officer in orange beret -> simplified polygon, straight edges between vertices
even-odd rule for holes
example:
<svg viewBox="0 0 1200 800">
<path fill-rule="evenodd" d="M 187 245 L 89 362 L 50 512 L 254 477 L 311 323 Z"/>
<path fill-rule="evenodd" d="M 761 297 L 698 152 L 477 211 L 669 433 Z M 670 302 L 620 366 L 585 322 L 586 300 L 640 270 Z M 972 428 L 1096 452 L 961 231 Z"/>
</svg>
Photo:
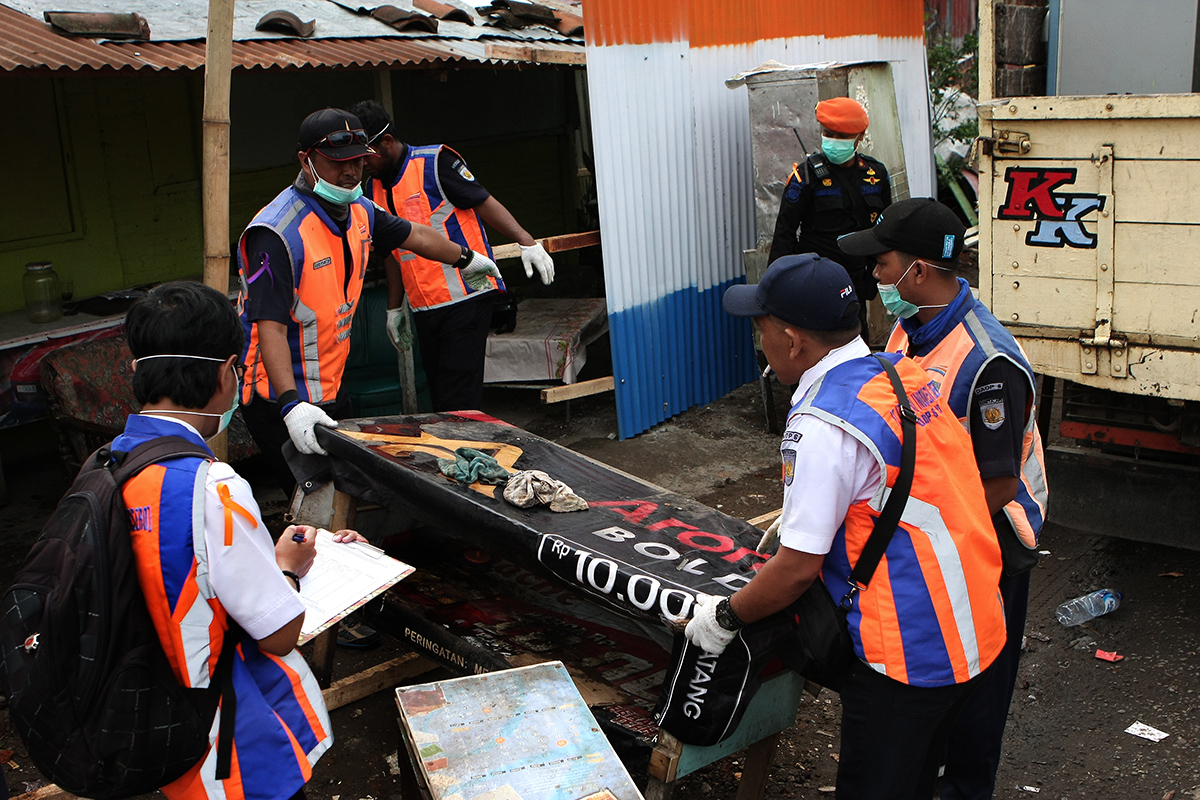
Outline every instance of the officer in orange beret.
<svg viewBox="0 0 1200 800">
<path fill-rule="evenodd" d="M 881 211 L 892 203 L 890 180 L 883 162 L 856 152 L 868 126 L 868 115 L 859 103 L 847 97 L 838 97 L 818 102 L 815 115 L 822 129 L 821 149 L 809 155 L 802 164 L 795 164 L 785 186 L 769 255 L 768 264 L 785 255 L 812 252 L 840 263 L 850 275 L 860 300 L 865 301 L 877 296 L 876 284 L 871 274 L 874 261 L 860 256 L 848 256 L 837 245 L 837 237 L 872 227 Z M 867 339 L 866 302 L 861 302 L 860 314 L 863 336 Z"/>
</svg>

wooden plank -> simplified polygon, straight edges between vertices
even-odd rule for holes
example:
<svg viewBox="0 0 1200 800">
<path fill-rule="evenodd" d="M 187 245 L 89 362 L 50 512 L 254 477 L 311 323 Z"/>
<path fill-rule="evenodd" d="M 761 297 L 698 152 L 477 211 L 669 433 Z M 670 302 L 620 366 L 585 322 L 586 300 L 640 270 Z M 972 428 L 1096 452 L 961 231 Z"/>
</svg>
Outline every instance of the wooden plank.
<svg viewBox="0 0 1200 800">
<path fill-rule="evenodd" d="M 532 63 L 547 63 L 577 65 L 582 66 L 586 64 L 586 56 L 584 52 L 576 51 L 569 51 L 531 47 L 509 46 L 488 44 L 486 50 L 486 57 L 490 59 L 521 61 Z"/>
<path fill-rule="evenodd" d="M 746 761 L 738 787 L 736 800 L 757 800 L 761 797 L 770 768 L 776 754 L 778 742 L 781 734 L 777 732 L 755 743 L 747 749 Z"/>
<path fill-rule="evenodd" d="M 330 711 L 361 699 L 381 690 L 393 688 L 402 682 L 424 674 L 429 671 L 435 669 L 437 665 L 414 652 L 410 652 L 337 681 L 323 691 L 326 708 Z"/>
<path fill-rule="evenodd" d="M 608 391 L 615 390 L 615 381 L 613 376 L 604 377 L 562 386 L 542 389 L 541 394 L 541 403 L 548 404 L 560 402 Z"/>
<path fill-rule="evenodd" d="M 310 661 L 310 665 L 319 685 L 324 689 L 330 687 L 333 665 L 336 649 L 336 637 L 340 626 L 334 625 L 319 634 L 311 640 L 312 646 Z"/>
<path fill-rule="evenodd" d="M 53 783 L 40 787 L 35 790 L 12 796 L 13 800 L 75 800 L 76 796 L 65 791 Z"/>
<path fill-rule="evenodd" d="M 775 510 L 748 520 L 746 521 L 750 524 L 762 528 L 764 525 L 768 525 L 781 515 L 783 509 L 780 508 Z"/>
<path fill-rule="evenodd" d="M 665 784 L 670 784 L 677 778 L 677 765 L 684 746 L 678 739 L 665 730 L 660 729 L 658 735 L 656 744 L 651 754 L 648 766 L 648 774 Z"/>
<path fill-rule="evenodd" d="M 559 252 L 592 246 L 600 244 L 600 231 L 591 231 L 590 232 L 567 234 L 548 237 L 538 240 L 549 253 Z M 516 243 L 509 243 L 493 247 L 493 255 L 496 260 L 507 258 L 516 258 L 520 256 L 520 245 Z"/>
</svg>

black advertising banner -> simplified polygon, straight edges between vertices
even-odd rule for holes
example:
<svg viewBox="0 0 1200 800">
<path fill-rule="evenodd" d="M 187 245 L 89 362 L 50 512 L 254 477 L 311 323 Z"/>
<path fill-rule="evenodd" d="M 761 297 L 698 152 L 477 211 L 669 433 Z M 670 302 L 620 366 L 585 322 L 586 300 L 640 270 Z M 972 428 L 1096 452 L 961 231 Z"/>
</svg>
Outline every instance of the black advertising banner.
<svg viewBox="0 0 1200 800">
<path fill-rule="evenodd" d="M 762 533 L 749 524 L 600 463 L 506 423 L 479 413 L 463 412 L 341 421 L 337 430 L 318 428 L 318 440 L 330 455 L 335 488 L 356 497 L 406 511 L 419 520 L 538 574 L 549 574 L 573 588 L 635 617 L 689 616 L 696 593 L 730 595 L 746 583 L 767 559 L 753 550 Z M 509 471 L 538 469 L 567 484 L 590 505 L 587 511 L 556 513 L 541 505 L 522 510 L 503 499 L 503 487 L 459 484 L 439 473 L 437 458 L 451 458 L 458 447 L 474 448 L 493 456 Z"/>
</svg>

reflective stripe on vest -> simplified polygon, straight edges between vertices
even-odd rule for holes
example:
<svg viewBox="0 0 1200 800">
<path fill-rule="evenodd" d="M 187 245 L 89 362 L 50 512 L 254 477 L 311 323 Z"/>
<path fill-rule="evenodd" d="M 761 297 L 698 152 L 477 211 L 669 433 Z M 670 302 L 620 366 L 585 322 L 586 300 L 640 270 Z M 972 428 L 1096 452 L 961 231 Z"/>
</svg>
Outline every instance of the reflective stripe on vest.
<svg viewBox="0 0 1200 800">
<path fill-rule="evenodd" d="M 1006 638 L 1003 607 L 998 588 L 1001 566 L 1000 554 L 980 482 L 962 478 L 977 473 L 969 439 L 926 374 L 912 360 L 898 359 L 896 366 L 918 418 L 916 460 L 911 493 L 901 521 L 867 589 L 857 594 L 848 620 L 857 656 L 879 672 L 906 684 L 929 687 L 965 682 L 987 668 L 1003 647 Z M 840 597 L 899 472 L 901 448 L 897 400 L 887 376 L 873 357 L 842 363 L 821 377 L 791 413 L 811 414 L 846 431 L 869 450 L 880 466 L 881 481 L 872 499 L 852 503 L 823 563 L 822 578 L 836 599 Z"/>
<path fill-rule="evenodd" d="M 140 584 L 155 628 L 180 685 L 191 688 L 206 688 L 215 669 L 227 625 L 225 612 L 213 601 L 215 596 L 209 584 L 206 548 L 195 548 L 196 536 L 203 542 L 204 490 L 209 463 L 206 459 L 187 457 L 149 466 L 124 484 L 123 497 L 130 514 L 130 531 Z"/>
<path fill-rule="evenodd" d="M 1032 368 L 1019 344 L 988 311 L 972 297 L 961 313 L 961 319 L 944 337 L 924 353 L 912 353 L 912 358 L 944 387 L 948 386 L 947 399 L 952 411 L 970 434 L 973 422 L 970 418 L 970 401 L 983 369 L 994 360 L 1002 358 L 1009 360 L 1025 374 L 1028 381 L 1029 403 L 1022 439 L 1022 466 L 1016 499 L 1006 505 L 1003 511 L 1027 548 L 1035 548 L 1045 518 L 1048 496 L 1042 440 L 1036 424 L 1036 384 Z M 887 345 L 889 352 L 907 353 L 910 346 L 908 334 L 898 323 L 893 329 Z"/>
<path fill-rule="evenodd" d="M 246 230 L 259 226 L 275 231 L 284 241 L 292 265 L 293 299 L 291 318 L 286 327 L 296 389 L 301 400 L 314 403 L 331 402 L 337 398 L 350 348 L 350 336 L 354 310 L 361 293 L 374 223 L 374 204 L 363 198 L 350 205 L 351 217 L 344 243 L 339 225 L 328 217 L 317 201 L 289 187 L 257 214 Z M 243 361 L 247 367 L 242 392 L 242 402 L 251 402 L 254 393 L 270 398 L 276 397 L 262 362 L 258 330 L 242 307 L 241 316 L 247 340 Z M 245 231 L 238 246 L 239 275 L 243 293 L 248 291 L 249 279 Z M 350 275 L 346 280 L 345 252 L 348 247 L 351 256 Z"/>
<path fill-rule="evenodd" d="M 373 178 L 368 180 L 367 192 L 378 205 L 414 223 L 427 225 L 454 242 L 491 258 L 492 252 L 479 214 L 474 209 L 459 209 L 446 199 L 437 168 L 438 155 L 444 149 L 455 152 L 442 144 L 409 148 L 395 184 L 389 189 Z M 426 310 L 459 302 L 484 291 L 495 289 L 504 290 L 503 281 L 489 277 L 490 288 L 476 291 L 465 283 L 458 269 L 398 248 L 392 254 L 400 264 L 406 294 L 413 310 Z"/>
</svg>

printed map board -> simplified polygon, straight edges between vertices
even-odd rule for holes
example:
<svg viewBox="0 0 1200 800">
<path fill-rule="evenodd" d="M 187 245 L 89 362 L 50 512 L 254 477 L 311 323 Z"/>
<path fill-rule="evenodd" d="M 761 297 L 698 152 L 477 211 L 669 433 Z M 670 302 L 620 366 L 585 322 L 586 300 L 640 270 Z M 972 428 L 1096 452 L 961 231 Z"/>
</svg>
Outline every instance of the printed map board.
<svg viewBox="0 0 1200 800">
<path fill-rule="evenodd" d="M 606 739 L 561 662 L 549 663 L 395 689 L 406 741 L 430 794 L 437 800 L 580 800 L 596 796 L 621 800 L 641 800 L 640 793 Z"/>
</svg>

